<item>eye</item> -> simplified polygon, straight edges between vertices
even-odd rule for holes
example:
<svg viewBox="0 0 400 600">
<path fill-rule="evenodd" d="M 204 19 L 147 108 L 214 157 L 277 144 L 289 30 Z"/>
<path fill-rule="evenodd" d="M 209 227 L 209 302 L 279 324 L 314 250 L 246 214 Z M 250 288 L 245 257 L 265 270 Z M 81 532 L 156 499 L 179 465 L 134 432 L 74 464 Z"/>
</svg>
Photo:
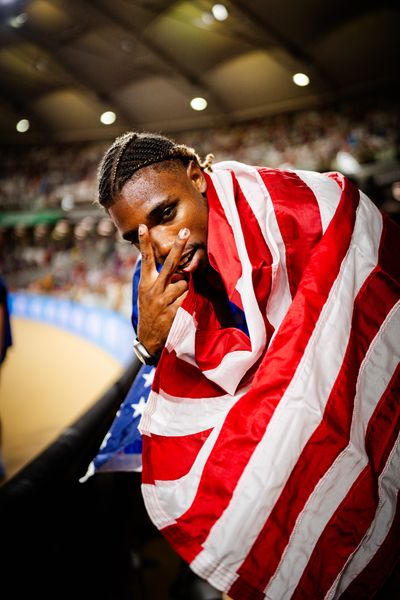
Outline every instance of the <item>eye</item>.
<svg viewBox="0 0 400 600">
<path fill-rule="evenodd" d="M 166 222 L 174 218 L 174 217 L 176 213 L 176 204 L 173 204 L 166 206 L 163 210 L 161 217 L 161 222 Z"/>
</svg>

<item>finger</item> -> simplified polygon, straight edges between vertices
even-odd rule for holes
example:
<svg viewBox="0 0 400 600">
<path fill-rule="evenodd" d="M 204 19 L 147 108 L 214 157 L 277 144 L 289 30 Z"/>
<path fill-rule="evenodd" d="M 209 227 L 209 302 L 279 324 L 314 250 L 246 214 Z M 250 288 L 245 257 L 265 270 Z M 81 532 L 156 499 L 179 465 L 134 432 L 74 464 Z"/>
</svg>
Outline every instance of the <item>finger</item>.
<svg viewBox="0 0 400 600">
<path fill-rule="evenodd" d="M 140 252 L 142 260 L 141 271 L 141 282 L 144 278 L 144 280 L 149 279 L 153 280 L 157 275 L 156 263 L 153 250 L 151 243 L 148 229 L 145 225 L 141 224 L 138 229 L 139 247 Z"/>
<path fill-rule="evenodd" d="M 165 300 L 166 304 L 171 304 L 188 290 L 188 281 L 182 280 L 175 283 L 168 285 L 163 295 Z"/>
<path fill-rule="evenodd" d="M 171 303 L 169 307 L 172 311 L 172 314 L 175 315 L 178 309 L 182 304 L 187 296 L 189 292 L 188 290 L 185 292 L 178 298 L 172 303 Z"/>
<path fill-rule="evenodd" d="M 190 234 L 189 229 L 183 227 L 179 232 L 159 274 L 159 283 L 165 288 L 169 283 L 171 278 L 178 266 Z"/>
</svg>

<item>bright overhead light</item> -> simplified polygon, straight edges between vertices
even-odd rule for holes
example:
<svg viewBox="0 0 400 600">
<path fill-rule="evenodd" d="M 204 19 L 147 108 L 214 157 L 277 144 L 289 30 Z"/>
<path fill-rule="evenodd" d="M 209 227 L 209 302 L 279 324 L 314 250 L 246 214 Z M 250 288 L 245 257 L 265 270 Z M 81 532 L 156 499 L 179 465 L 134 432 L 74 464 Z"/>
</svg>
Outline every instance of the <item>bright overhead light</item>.
<svg viewBox="0 0 400 600">
<path fill-rule="evenodd" d="M 30 123 L 28 119 L 21 119 L 16 125 L 16 130 L 21 133 L 24 133 L 29 130 L 30 126 Z"/>
<path fill-rule="evenodd" d="M 28 20 L 28 16 L 27 13 L 23 13 L 13 16 L 8 19 L 8 23 L 11 27 L 15 28 L 19 28 L 23 26 L 26 22 Z"/>
<path fill-rule="evenodd" d="M 100 116 L 100 120 L 103 124 L 108 125 L 112 124 L 115 122 L 116 118 L 116 114 L 112 111 L 106 111 Z"/>
<path fill-rule="evenodd" d="M 207 106 L 207 100 L 201 97 L 196 97 L 191 100 L 190 104 L 192 109 L 197 111 L 201 111 L 205 109 Z"/>
<path fill-rule="evenodd" d="M 301 87 L 307 86 L 310 82 L 309 78 L 306 74 L 302 73 L 297 73 L 293 75 L 293 82 L 297 85 Z"/>
<path fill-rule="evenodd" d="M 227 19 L 228 17 L 228 12 L 226 8 L 223 4 L 214 4 L 211 10 L 213 15 L 215 19 L 219 21 L 223 21 Z"/>
</svg>

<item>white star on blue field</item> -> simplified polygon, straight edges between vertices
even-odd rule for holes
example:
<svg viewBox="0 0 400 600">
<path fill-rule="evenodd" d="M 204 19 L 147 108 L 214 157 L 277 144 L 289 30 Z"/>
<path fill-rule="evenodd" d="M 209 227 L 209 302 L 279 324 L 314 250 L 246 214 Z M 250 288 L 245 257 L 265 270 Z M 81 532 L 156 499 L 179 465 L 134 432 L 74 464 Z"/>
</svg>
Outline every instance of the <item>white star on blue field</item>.
<svg viewBox="0 0 400 600">
<path fill-rule="evenodd" d="M 97 454 L 92 463 L 90 475 L 99 470 L 138 470 L 141 463 L 142 440 L 138 427 L 140 419 L 144 412 L 155 374 L 155 367 L 144 365 L 139 371 L 130 389 L 116 414 L 113 422 L 103 441 Z"/>
</svg>

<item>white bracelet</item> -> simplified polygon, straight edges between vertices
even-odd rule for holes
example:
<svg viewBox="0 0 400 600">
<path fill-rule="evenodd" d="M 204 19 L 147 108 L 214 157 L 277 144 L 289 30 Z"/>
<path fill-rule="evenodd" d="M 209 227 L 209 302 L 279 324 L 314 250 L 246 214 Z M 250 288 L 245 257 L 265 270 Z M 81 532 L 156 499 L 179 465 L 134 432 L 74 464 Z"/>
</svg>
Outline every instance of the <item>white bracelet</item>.
<svg viewBox="0 0 400 600">
<path fill-rule="evenodd" d="M 138 358 L 143 364 L 152 365 L 156 364 L 158 360 L 158 356 L 154 356 L 150 354 L 143 344 L 142 344 L 137 337 L 133 343 L 133 348 L 135 353 Z"/>
</svg>

